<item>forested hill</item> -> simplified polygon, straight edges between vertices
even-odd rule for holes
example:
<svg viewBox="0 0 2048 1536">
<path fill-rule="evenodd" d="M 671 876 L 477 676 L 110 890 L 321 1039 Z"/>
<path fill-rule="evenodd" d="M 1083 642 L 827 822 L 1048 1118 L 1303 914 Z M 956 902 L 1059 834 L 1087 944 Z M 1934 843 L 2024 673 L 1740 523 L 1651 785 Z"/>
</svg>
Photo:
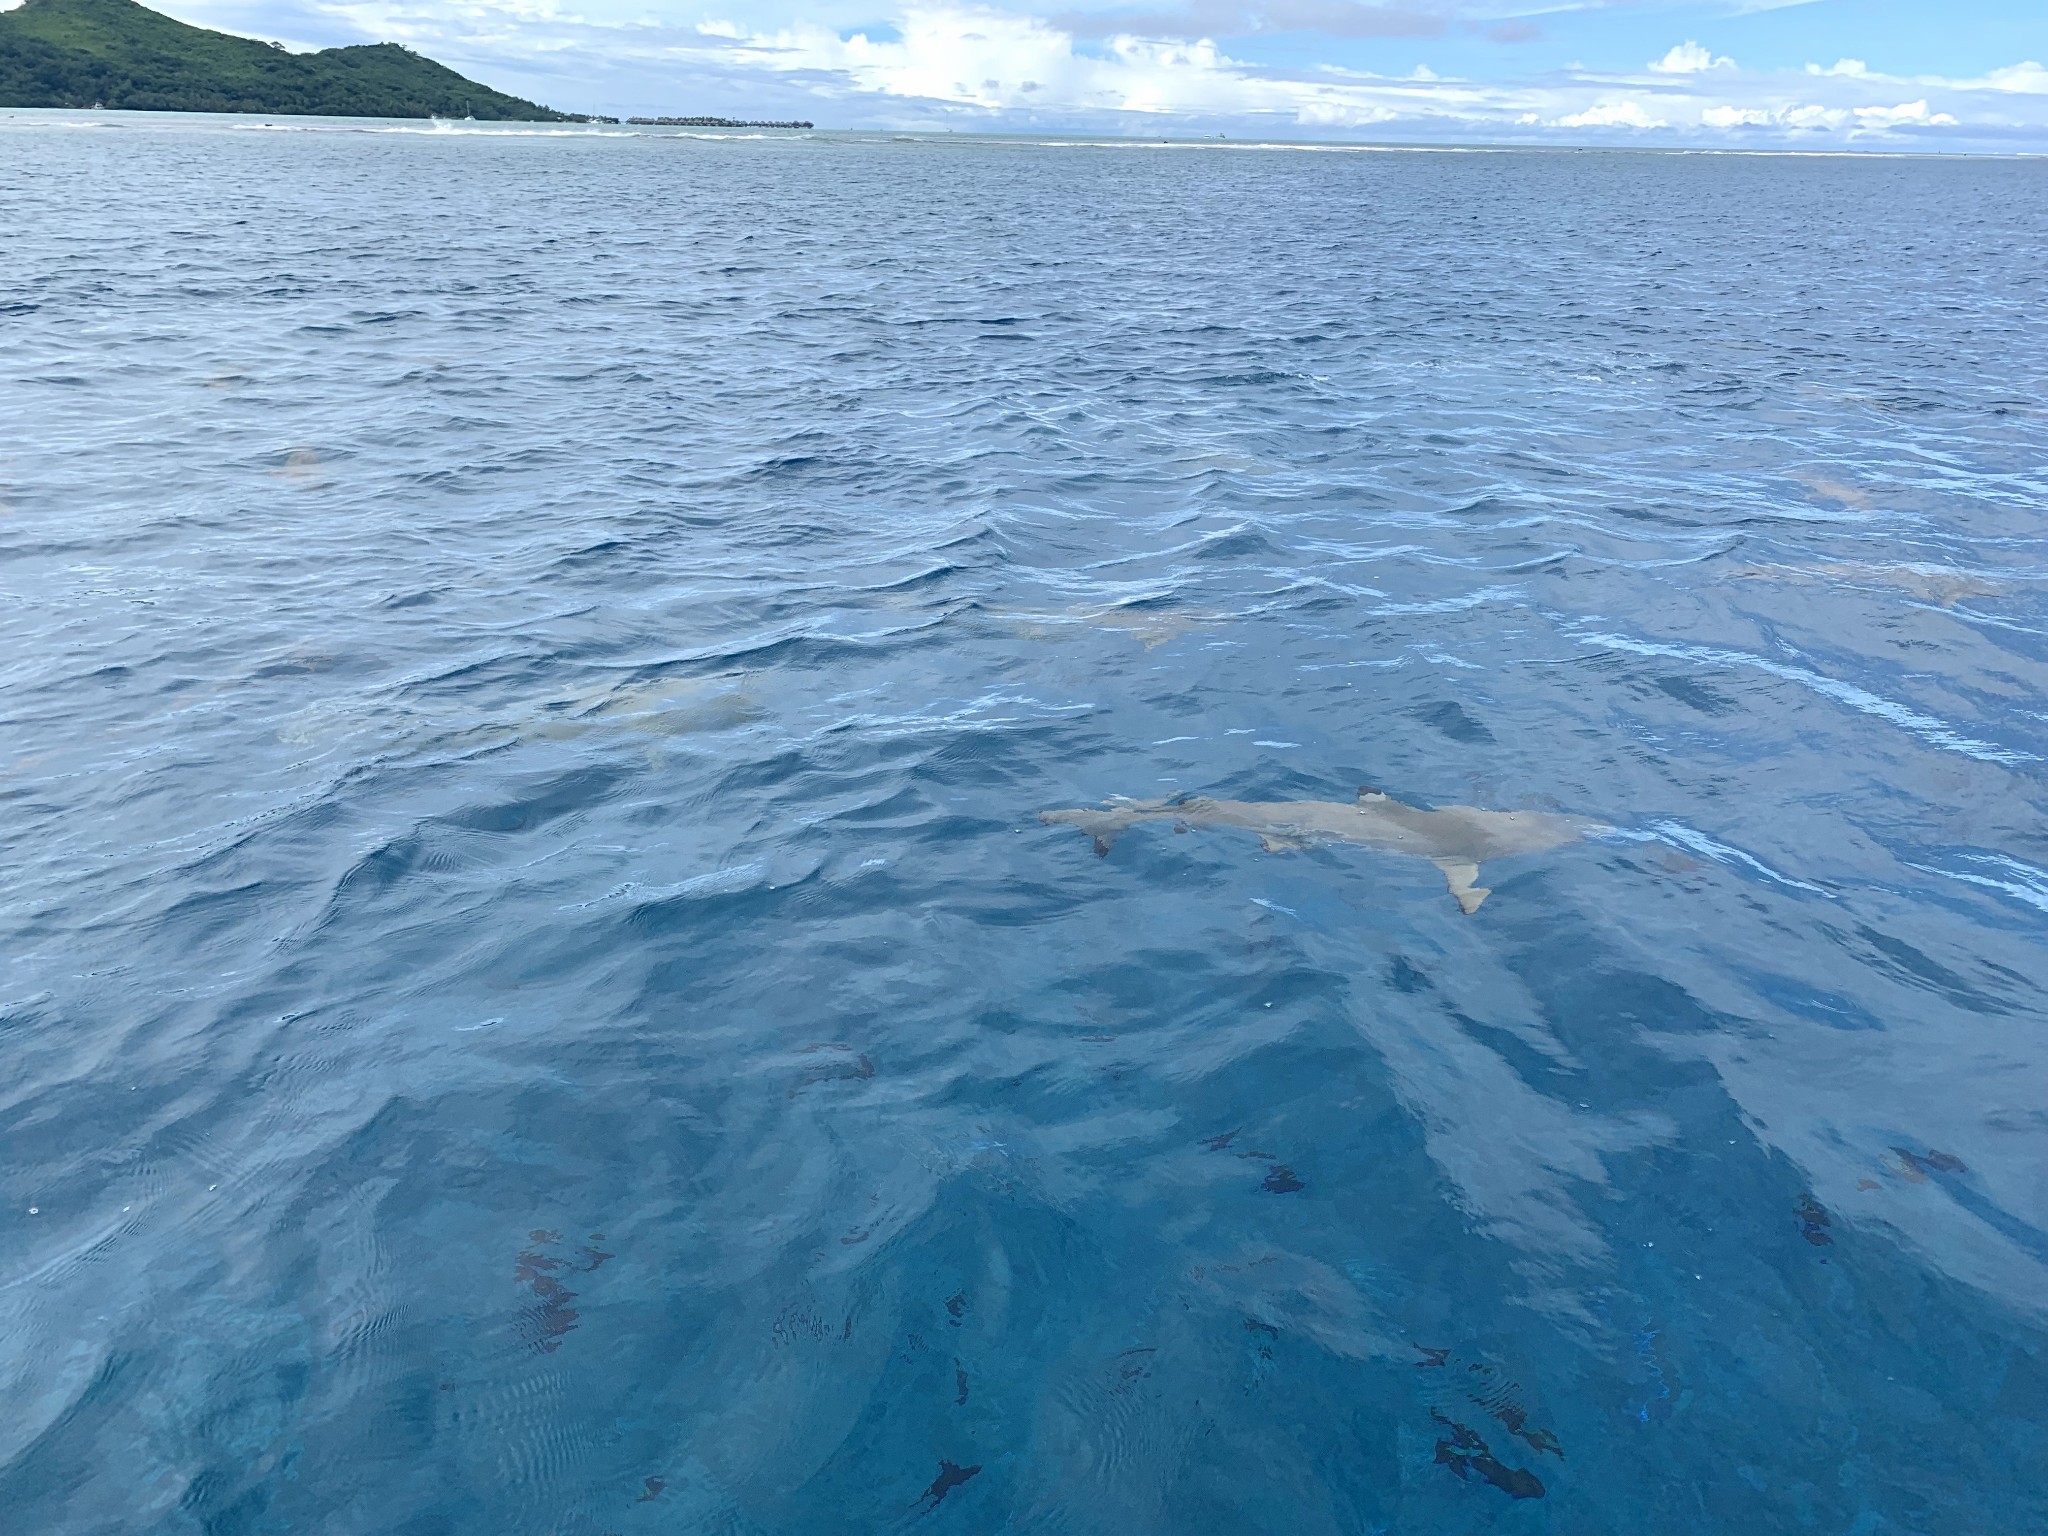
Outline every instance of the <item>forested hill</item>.
<svg viewBox="0 0 2048 1536">
<path fill-rule="evenodd" d="M 295 55 L 276 45 L 189 26 L 129 0 L 28 0 L 16 10 L 0 13 L 0 107 L 55 107 L 422 118 L 432 116 L 531 121 L 568 121 L 580 119 L 485 87 L 395 44 L 362 45 Z"/>
</svg>

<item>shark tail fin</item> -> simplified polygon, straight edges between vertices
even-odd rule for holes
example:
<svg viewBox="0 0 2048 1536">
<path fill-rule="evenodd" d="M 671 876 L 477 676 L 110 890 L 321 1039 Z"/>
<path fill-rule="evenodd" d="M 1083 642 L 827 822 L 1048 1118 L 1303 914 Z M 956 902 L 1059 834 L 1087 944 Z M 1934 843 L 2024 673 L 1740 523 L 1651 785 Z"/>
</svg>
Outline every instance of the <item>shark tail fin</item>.
<svg viewBox="0 0 2048 1536">
<path fill-rule="evenodd" d="M 1490 888 L 1475 885 L 1479 872 L 1477 862 L 1445 859 L 1437 859 L 1432 861 L 1445 877 L 1448 889 L 1465 915 L 1474 914 L 1491 893 Z"/>
</svg>

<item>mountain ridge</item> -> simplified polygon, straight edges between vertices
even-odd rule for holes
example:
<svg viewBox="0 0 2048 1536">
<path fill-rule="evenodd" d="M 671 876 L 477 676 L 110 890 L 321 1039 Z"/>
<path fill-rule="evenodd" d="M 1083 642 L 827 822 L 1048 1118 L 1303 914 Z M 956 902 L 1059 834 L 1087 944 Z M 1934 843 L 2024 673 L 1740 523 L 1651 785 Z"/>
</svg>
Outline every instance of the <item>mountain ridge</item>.
<svg viewBox="0 0 2048 1536">
<path fill-rule="evenodd" d="M 279 45 L 191 26 L 130 0 L 29 0 L 12 11 L 0 12 L 0 107 L 78 108 L 412 118 L 472 116 L 484 120 L 564 122 L 592 120 L 494 90 L 394 43 L 357 45 L 295 55 Z"/>
</svg>

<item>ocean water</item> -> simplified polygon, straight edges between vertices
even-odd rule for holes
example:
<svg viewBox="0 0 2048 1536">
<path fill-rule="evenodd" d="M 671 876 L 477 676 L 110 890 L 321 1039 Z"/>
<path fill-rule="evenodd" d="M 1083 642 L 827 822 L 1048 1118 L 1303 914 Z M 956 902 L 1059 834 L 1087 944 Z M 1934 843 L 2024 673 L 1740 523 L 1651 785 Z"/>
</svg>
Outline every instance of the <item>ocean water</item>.
<svg viewBox="0 0 2048 1536">
<path fill-rule="evenodd" d="M 2048 162 L 1559 152 L 1367 152 L 886 137 L 435 129 L 20 113 L 0 119 L 0 1492 L 11 1530 L 57 1533 L 1113 1533 L 1117 1536 L 2035 1532 L 2048 1521 Z M 1037 813 L 1125 796 L 1350 802 L 1367 785 L 1414 806 L 1567 812 L 1599 830 L 1483 869 L 1487 902 L 1466 916 L 1424 858 L 1152 820 L 1107 848 Z"/>
</svg>

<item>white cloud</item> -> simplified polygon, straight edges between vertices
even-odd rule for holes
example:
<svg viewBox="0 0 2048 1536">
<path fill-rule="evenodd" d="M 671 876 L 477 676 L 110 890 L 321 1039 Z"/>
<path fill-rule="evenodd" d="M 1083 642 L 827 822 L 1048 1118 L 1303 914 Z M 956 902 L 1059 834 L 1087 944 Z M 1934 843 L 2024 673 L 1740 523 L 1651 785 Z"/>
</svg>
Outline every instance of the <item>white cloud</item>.
<svg viewBox="0 0 2048 1536">
<path fill-rule="evenodd" d="M 1982 80 L 1983 86 L 2000 91 L 2048 95 L 2048 68 L 2032 60 L 1991 71 Z"/>
<path fill-rule="evenodd" d="M 1557 118 L 1558 126 L 1573 128 L 1624 127 L 1636 129 L 1651 129 L 1667 126 L 1662 120 L 1653 119 L 1639 103 L 1629 100 L 1604 102 L 1577 113 Z"/>
<path fill-rule="evenodd" d="M 1808 102 L 1778 107 L 1739 107 L 1722 103 L 1702 108 L 1700 123 L 1715 129 L 1774 127 L 1800 133 L 1829 132 L 1850 128 L 1853 136 L 1901 127 L 1958 127 L 1958 120 L 1949 113 L 1931 111 L 1927 101 L 1923 100 L 1890 106 L 1832 107 Z"/>
<path fill-rule="evenodd" d="M 1767 109 L 1755 108 L 1740 108 L 1724 105 L 1714 105 L 1701 110 L 1701 121 L 1709 127 L 1724 128 L 1770 125 L 1773 120 L 1772 113 Z"/>
<path fill-rule="evenodd" d="M 1876 106 L 1857 107 L 1853 109 L 1856 119 L 1866 127 L 1885 128 L 1908 124 L 1942 126 L 1955 126 L 1958 120 L 1948 113 L 1930 113 L 1928 102 L 1924 99 L 1888 107 Z"/>
<path fill-rule="evenodd" d="M 843 36 L 827 28 L 806 25 L 759 33 L 729 23 L 715 24 L 736 65 L 768 72 L 835 75 L 855 92 L 991 110 L 1020 109 L 1160 115 L 1273 115 L 1334 126 L 1385 120 L 1395 112 L 1367 97 L 1365 88 L 1341 83 L 1266 78 L 1225 54 L 1211 41 L 1168 41 L 1125 35 L 1106 38 L 1098 51 L 1082 51 L 1072 35 L 1041 19 L 989 10 L 923 4 L 900 14 L 894 38 L 872 38 L 862 31 Z"/>
<path fill-rule="evenodd" d="M 1716 68 L 1734 68 L 1734 60 L 1725 56 L 1715 56 L 1704 46 L 1694 41 L 1689 40 L 1671 48 L 1661 59 L 1650 62 L 1647 67 L 1654 72 L 1669 74 L 1693 74 Z"/>
<path fill-rule="evenodd" d="M 1990 70 L 1981 76 L 1960 78 L 1931 75 L 1905 76 L 1872 71 L 1863 61 L 1844 57 L 1829 67 L 1808 62 L 1804 72 L 1810 76 L 1834 77 L 1868 82 L 1874 85 L 1893 84 L 1914 84 L 1964 92 L 1987 91 L 2031 95 L 2048 95 L 2048 66 L 2029 60 Z"/>
<path fill-rule="evenodd" d="M 1832 109 L 1813 104 L 1805 104 L 1785 109 L 1776 114 L 1776 120 L 1793 129 L 1812 130 L 1839 128 L 1849 121 L 1850 114 L 1844 109 Z"/>
<path fill-rule="evenodd" d="M 220 24 L 254 6 L 289 39 L 307 42 L 395 39 L 490 83 L 573 110 L 810 118 L 834 126 L 1169 134 L 1228 130 L 1231 137 L 1378 137 L 1417 140 L 1885 145 L 1938 141 L 1959 147 L 2048 148 L 2048 67 L 2026 60 L 1967 79 L 1884 76 L 1852 58 L 1787 70 L 1747 70 L 1689 38 L 1640 72 L 1608 73 L 1577 66 L 1519 78 L 1442 78 L 1426 67 L 1391 76 L 1325 62 L 1277 63 L 1263 57 L 1255 36 L 1224 49 L 1213 37 L 1149 35 L 1149 23 L 1195 15 L 1294 14 L 1357 3 L 1449 16 L 1466 0 L 1061 0 L 1068 4 L 1131 6 L 1121 35 L 1004 7 L 1049 7 L 1053 0 L 697 0 L 706 19 L 684 26 L 624 18 L 645 0 L 162 0 L 200 24 Z"/>
</svg>

